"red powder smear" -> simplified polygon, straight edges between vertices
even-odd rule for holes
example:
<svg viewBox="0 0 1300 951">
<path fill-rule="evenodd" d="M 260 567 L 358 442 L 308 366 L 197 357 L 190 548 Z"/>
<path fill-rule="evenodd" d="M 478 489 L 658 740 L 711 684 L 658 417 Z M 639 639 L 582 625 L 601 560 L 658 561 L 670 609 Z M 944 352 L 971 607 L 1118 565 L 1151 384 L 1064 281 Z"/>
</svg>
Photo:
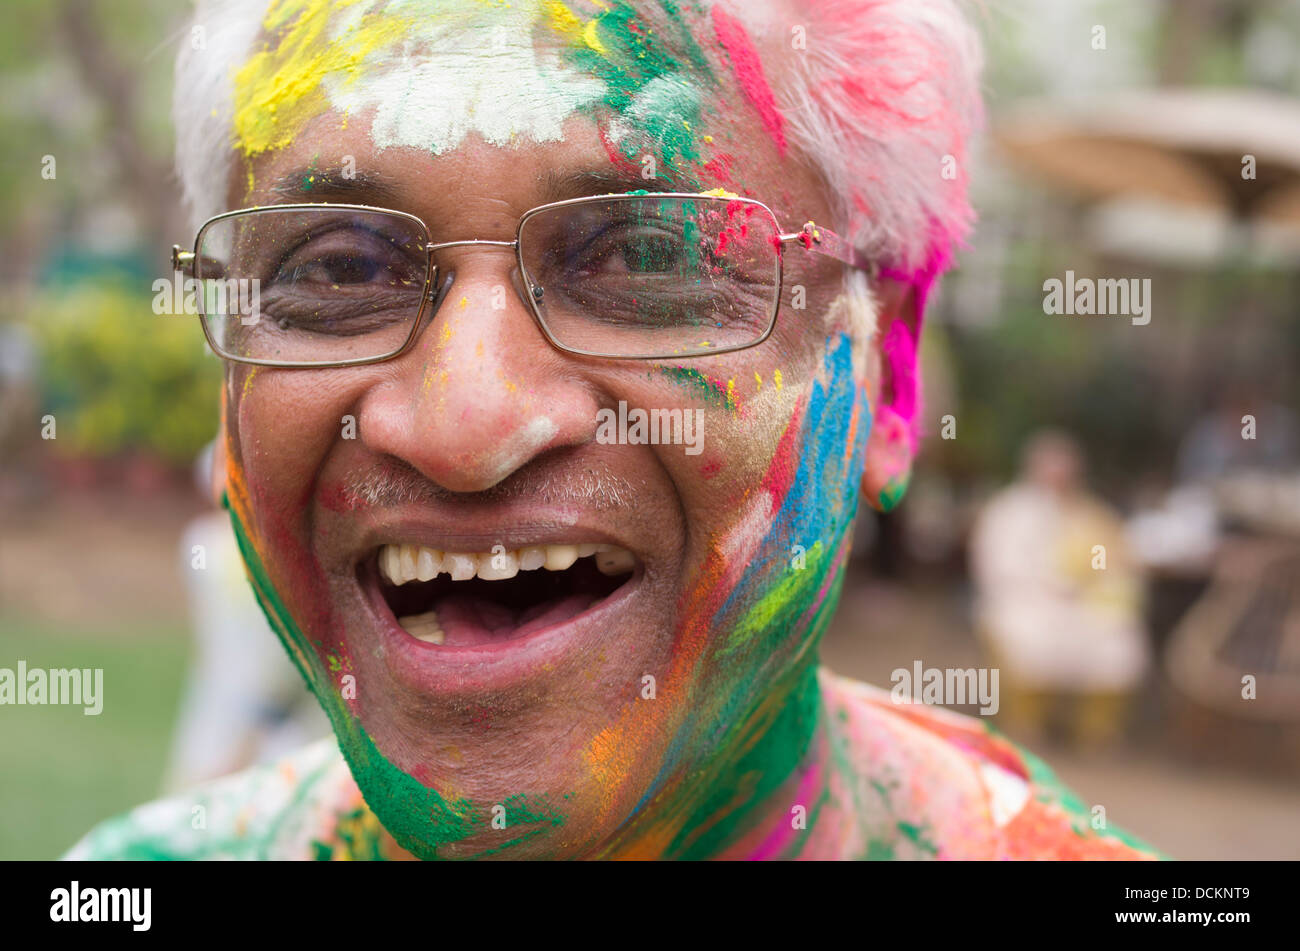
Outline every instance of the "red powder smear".
<svg viewBox="0 0 1300 951">
<path fill-rule="evenodd" d="M 701 467 L 700 471 L 703 477 L 707 479 L 711 478 L 719 473 L 722 468 L 722 464 L 720 460 L 715 459 L 707 463 Z"/>
<path fill-rule="evenodd" d="M 335 513 L 347 513 L 352 511 L 357 507 L 358 499 L 347 491 L 343 483 L 336 483 L 332 485 L 323 486 L 319 492 L 318 499 L 321 505 L 328 510 Z"/>
<path fill-rule="evenodd" d="M 1076 831 L 1067 814 L 1057 805 L 1031 799 L 1004 829 L 1003 857 L 1008 859 L 1095 860 L 1156 860 L 1156 856 L 1133 847 L 1115 838 L 1105 837 L 1091 831 Z"/>
<path fill-rule="evenodd" d="M 762 488 L 769 493 L 771 501 L 769 516 L 774 516 L 779 509 L 792 484 L 798 467 L 800 426 L 806 410 L 806 397 L 803 397 L 796 407 L 779 441 L 771 463 L 762 481 Z"/>
<path fill-rule="evenodd" d="M 784 155 L 787 146 L 784 130 L 784 119 L 777 107 L 775 98 L 765 76 L 761 60 L 742 25 L 716 5 L 711 12 L 716 36 L 729 56 L 734 74 L 743 93 L 757 111 L 764 125 L 776 144 L 780 154 Z"/>
<path fill-rule="evenodd" d="M 606 124 L 600 123 L 597 130 L 599 138 L 611 163 L 623 173 L 634 175 L 639 174 L 640 168 L 620 152 L 616 146 L 609 138 Z"/>
<path fill-rule="evenodd" d="M 709 162 L 703 164 L 702 169 L 716 180 L 720 182 L 731 182 L 730 172 L 734 157 L 727 153 L 718 152 Z"/>
</svg>

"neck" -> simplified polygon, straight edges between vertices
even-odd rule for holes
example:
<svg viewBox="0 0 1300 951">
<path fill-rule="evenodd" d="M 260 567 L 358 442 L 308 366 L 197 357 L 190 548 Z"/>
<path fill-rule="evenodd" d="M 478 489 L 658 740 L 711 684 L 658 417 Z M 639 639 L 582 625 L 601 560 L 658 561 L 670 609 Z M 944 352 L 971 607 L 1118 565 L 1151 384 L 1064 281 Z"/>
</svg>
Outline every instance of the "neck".
<svg viewBox="0 0 1300 951">
<path fill-rule="evenodd" d="M 840 809 L 835 791 L 837 775 L 836 739 L 815 668 L 812 664 L 807 692 L 816 698 L 805 715 L 810 730 L 802 746 L 803 752 L 785 777 L 760 801 L 756 802 L 743 829 L 729 844 L 715 852 L 715 858 L 734 860 L 832 859 L 840 857 L 852 819 Z"/>
<path fill-rule="evenodd" d="M 686 859 L 778 859 L 820 855 L 836 837 L 828 814 L 830 747 L 815 652 L 766 695 L 757 708 L 718 747 L 718 752 L 682 784 L 681 795 L 647 807 L 632 827 L 605 854 L 610 857 Z"/>
</svg>

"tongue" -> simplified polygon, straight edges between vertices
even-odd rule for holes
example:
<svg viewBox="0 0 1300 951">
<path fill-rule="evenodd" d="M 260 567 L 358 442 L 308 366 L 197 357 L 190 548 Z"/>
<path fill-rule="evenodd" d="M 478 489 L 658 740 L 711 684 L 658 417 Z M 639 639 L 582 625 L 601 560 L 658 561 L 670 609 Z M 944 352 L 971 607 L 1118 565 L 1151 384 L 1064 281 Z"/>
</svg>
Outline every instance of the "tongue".
<svg viewBox="0 0 1300 951">
<path fill-rule="evenodd" d="M 476 646 L 498 643 L 519 638 L 548 626 L 565 622 L 584 611 L 595 599 L 591 594 L 575 594 L 536 605 L 518 614 L 509 607 L 487 599 L 463 595 L 451 595 L 438 600 L 434 606 L 438 622 L 444 633 L 443 646 Z"/>
</svg>

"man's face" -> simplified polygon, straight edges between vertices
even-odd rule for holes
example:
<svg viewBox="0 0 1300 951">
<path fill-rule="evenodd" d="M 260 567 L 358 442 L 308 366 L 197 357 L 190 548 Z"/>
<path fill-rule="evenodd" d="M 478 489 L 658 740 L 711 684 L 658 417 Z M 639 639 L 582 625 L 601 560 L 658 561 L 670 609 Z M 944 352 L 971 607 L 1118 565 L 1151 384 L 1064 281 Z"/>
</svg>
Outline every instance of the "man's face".
<svg viewBox="0 0 1300 951">
<path fill-rule="evenodd" d="M 224 394 L 228 493 L 257 593 L 328 713 L 369 805 L 402 846 L 423 857 L 703 853 L 745 828 L 746 810 L 787 777 L 806 749 L 816 716 L 815 641 L 833 608 L 867 453 L 875 376 L 868 309 L 841 296 L 842 266 L 787 244 L 781 310 L 773 337 L 753 349 L 698 359 L 623 362 L 573 356 L 549 346 L 516 289 L 510 249 L 459 247 L 436 259 L 455 281 L 408 351 L 386 363 L 337 369 L 266 369 L 230 364 Z M 437 242 L 473 238 L 512 240 L 519 215 L 546 201 L 644 188 L 646 167 L 681 192 L 720 188 L 767 202 L 786 231 L 810 219 L 835 224 L 814 171 L 790 152 L 763 88 L 793 66 L 779 45 L 758 55 L 726 16 L 560 7 L 391 3 L 389 11 L 267 20 L 269 45 L 236 76 L 237 164 L 231 206 L 322 200 L 371 204 L 419 215 Z M 386 545 L 409 545 L 479 557 L 525 549 L 581 545 L 609 545 L 631 554 L 607 576 L 584 557 L 565 570 L 524 569 L 511 579 L 392 584 L 379 565 Z M 680 445 L 607 444 L 596 439 L 599 410 L 702 410 L 702 452 Z M 437 610 L 443 643 L 413 636 L 396 618 Z"/>
</svg>

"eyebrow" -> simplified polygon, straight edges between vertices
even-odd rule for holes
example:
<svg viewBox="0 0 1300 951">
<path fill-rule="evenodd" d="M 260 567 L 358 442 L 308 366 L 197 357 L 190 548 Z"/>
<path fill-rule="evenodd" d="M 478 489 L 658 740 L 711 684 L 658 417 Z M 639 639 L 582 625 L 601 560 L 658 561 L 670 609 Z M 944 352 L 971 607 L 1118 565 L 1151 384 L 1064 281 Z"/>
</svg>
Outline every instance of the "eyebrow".
<svg viewBox="0 0 1300 951">
<path fill-rule="evenodd" d="M 267 191 L 274 199 L 285 202 L 333 201 L 401 208 L 407 193 L 398 180 L 380 173 L 355 169 L 302 167 L 279 176 L 270 183 Z M 661 176 L 646 179 L 636 170 L 583 169 L 564 171 L 549 169 L 539 175 L 541 195 L 538 205 L 575 198 L 642 191 L 659 193 L 679 191 L 674 183 Z"/>
<path fill-rule="evenodd" d="M 405 191 L 395 179 L 378 173 L 356 169 L 304 167 L 291 171 L 273 180 L 269 187 L 270 194 L 276 198 L 294 202 L 323 201 L 341 199 L 348 203 L 398 206 L 404 197 Z"/>
<path fill-rule="evenodd" d="M 618 171 L 585 169 L 563 172 L 552 169 L 542 173 L 540 184 L 545 203 L 575 198 L 609 194 L 621 194 L 642 190 L 652 192 L 673 192 L 681 190 L 674 183 L 660 176 L 644 179 L 638 171 Z"/>
</svg>

